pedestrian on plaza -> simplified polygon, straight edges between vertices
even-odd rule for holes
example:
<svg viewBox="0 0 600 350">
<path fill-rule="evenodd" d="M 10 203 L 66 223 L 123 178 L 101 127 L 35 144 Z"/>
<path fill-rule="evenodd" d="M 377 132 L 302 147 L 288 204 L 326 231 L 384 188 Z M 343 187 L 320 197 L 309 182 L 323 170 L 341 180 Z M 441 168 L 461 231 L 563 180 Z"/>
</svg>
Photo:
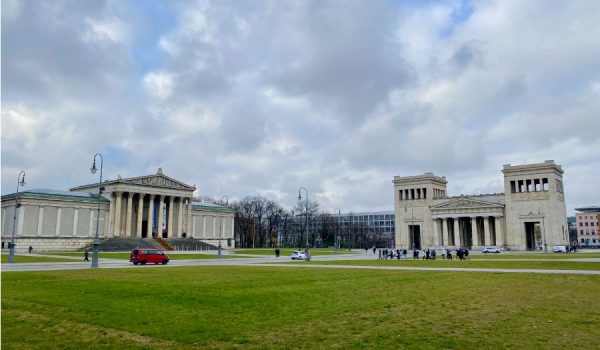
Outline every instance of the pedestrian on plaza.
<svg viewBox="0 0 600 350">
<path fill-rule="evenodd" d="M 368 253 L 368 247 L 365 247 L 365 253 Z"/>
<path fill-rule="evenodd" d="M 465 260 L 469 260 L 469 250 L 467 249 L 465 249 L 464 256 L 465 256 Z"/>
<path fill-rule="evenodd" d="M 276 258 L 279 258 L 280 256 L 280 249 L 278 248 L 275 249 L 275 254 Z"/>
<path fill-rule="evenodd" d="M 33 249 L 33 247 L 31 246 L 29 246 L 28 251 L 30 253 L 30 255 Z"/>
<path fill-rule="evenodd" d="M 418 260 L 419 258 L 419 251 L 416 249 L 414 249 L 413 254 L 413 258 L 414 260 Z"/>
<path fill-rule="evenodd" d="M 401 253 L 399 249 L 396 250 L 397 256 L 397 260 L 400 260 L 401 256 Z"/>
<path fill-rule="evenodd" d="M 379 253 L 378 260 L 382 260 L 382 251 L 380 248 L 378 251 Z"/>
<path fill-rule="evenodd" d="M 86 248 L 84 251 L 84 260 L 83 260 L 84 262 L 89 261 L 88 257 L 89 253 L 88 249 Z"/>
<path fill-rule="evenodd" d="M 426 260 L 429 260 L 430 258 L 430 251 L 428 248 L 425 253 L 426 255 Z"/>
<path fill-rule="evenodd" d="M 448 260 L 452 260 L 452 253 L 450 249 L 448 247 L 447 252 L 447 258 Z"/>
<path fill-rule="evenodd" d="M 376 246 L 374 246 L 373 249 L 373 254 L 376 254 Z"/>
<path fill-rule="evenodd" d="M 431 252 L 431 260 L 435 260 L 436 258 L 436 251 L 434 248 Z"/>
</svg>

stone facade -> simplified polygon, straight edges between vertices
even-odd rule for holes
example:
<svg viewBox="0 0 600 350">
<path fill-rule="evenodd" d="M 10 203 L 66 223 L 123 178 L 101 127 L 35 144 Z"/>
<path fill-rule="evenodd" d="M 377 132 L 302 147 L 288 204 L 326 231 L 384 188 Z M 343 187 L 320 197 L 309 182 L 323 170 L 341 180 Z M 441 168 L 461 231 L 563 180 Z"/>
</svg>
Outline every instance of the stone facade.
<svg viewBox="0 0 600 350">
<path fill-rule="evenodd" d="M 428 247 L 465 247 L 471 249 L 480 249 L 484 246 L 494 246 L 515 250 L 532 250 L 541 249 L 544 244 L 548 246 L 568 244 L 568 230 L 562 180 L 563 169 L 550 160 L 543 163 L 513 166 L 508 164 L 503 166 L 505 193 L 449 197 L 446 192 L 447 182 L 445 177 L 436 176 L 432 173 L 416 176 L 394 177 L 394 185 L 396 246 L 402 248 L 411 248 L 424 249 Z"/>
<path fill-rule="evenodd" d="M 68 191 L 44 190 L 31 190 L 2 196 L 2 241 L 6 246 L 13 233 L 13 222 L 17 222 L 14 230 L 17 251 L 25 251 L 29 246 L 42 250 L 80 248 L 92 242 L 98 225 L 99 238 L 127 237 L 144 238 L 177 238 L 188 237 L 200 239 L 210 244 L 223 240 L 233 242 L 233 223 L 235 211 L 228 208 L 192 202 L 195 188 L 164 175 L 160 168 L 155 175 L 106 181 L 101 184 L 93 184 L 76 187 Z M 102 195 L 98 195 L 99 187 L 102 187 Z"/>
</svg>

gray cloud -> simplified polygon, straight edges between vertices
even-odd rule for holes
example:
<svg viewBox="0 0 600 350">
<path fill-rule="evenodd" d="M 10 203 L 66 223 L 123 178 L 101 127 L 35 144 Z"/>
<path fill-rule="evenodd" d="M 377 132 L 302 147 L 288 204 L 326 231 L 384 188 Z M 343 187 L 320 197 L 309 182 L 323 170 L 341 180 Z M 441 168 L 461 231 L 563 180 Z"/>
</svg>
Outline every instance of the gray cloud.
<svg viewBox="0 0 600 350">
<path fill-rule="evenodd" d="M 564 167 L 568 206 L 589 205 L 599 195 L 585 186 L 581 173 L 600 173 L 596 122 L 600 107 L 600 28 L 596 16 L 599 4 L 580 0 L 550 7 L 542 0 L 523 4 L 506 1 L 478 2 L 469 18 L 455 19 L 458 4 L 337 1 L 280 2 L 190 1 L 159 3 L 153 11 L 164 11 L 159 18 L 140 10 L 138 3 L 118 1 L 52 1 L 20 2 L 4 1 L 2 17 L 2 193 L 12 192 L 17 171 L 26 169 L 31 187 L 66 188 L 95 180 L 88 171 L 93 153 L 104 153 L 106 177 L 152 174 L 161 165 L 167 174 L 197 186 L 202 194 L 233 199 L 260 193 L 294 206 L 298 187 L 306 186 L 326 211 L 335 208 L 352 211 L 393 209 L 391 183 L 393 175 L 410 175 L 430 171 L 447 176 L 455 194 L 501 191 L 501 164 L 555 160 Z"/>
</svg>

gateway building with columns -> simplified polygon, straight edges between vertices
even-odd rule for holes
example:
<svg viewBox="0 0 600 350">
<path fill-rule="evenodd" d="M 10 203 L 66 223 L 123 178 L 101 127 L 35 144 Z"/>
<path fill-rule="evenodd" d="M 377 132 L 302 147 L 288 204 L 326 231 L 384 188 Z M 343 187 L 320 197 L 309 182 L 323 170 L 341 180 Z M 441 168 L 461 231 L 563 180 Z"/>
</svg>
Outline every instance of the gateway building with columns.
<svg viewBox="0 0 600 350">
<path fill-rule="evenodd" d="M 520 165 L 504 165 L 502 171 L 504 175 L 504 193 L 473 195 L 447 196 L 447 179 L 430 173 L 416 176 L 394 176 L 395 223 L 396 247 L 421 249 L 441 247 L 460 247 L 472 249 L 480 249 L 485 246 L 491 246 L 514 250 L 542 250 L 546 245 L 550 251 L 553 245 L 569 245 L 568 232 L 561 166 L 556 164 L 551 159 L 543 163 Z"/>
<path fill-rule="evenodd" d="M 100 238 L 194 238 L 216 246 L 220 241 L 224 241 L 223 245 L 232 247 L 234 243 L 234 222 L 235 210 L 206 203 L 193 202 L 193 194 L 196 188 L 164 175 L 159 168 L 157 173 L 153 175 L 105 181 L 101 184 L 102 194 L 98 195 L 100 183 L 78 186 L 67 191 L 47 190 L 30 190 L 2 196 L 2 243 L 6 247 L 14 231 L 17 250 L 24 250 L 31 246 L 37 250 L 68 249 L 79 249 L 93 242 L 96 230 L 97 211 L 99 205 L 98 225 Z"/>
</svg>

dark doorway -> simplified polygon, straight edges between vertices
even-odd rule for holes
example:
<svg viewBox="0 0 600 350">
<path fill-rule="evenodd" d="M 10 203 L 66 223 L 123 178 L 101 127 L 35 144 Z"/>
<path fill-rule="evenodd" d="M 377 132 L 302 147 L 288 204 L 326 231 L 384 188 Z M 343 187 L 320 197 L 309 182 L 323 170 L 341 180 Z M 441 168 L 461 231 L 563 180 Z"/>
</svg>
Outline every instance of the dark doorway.
<svg viewBox="0 0 600 350">
<path fill-rule="evenodd" d="M 146 238 L 148 237 L 147 226 L 147 220 L 142 220 L 142 234 L 141 232 L 142 238 Z"/>
<path fill-rule="evenodd" d="M 420 225 L 409 225 L 409 247 L 412 249 L 423 249 L 421 248 L 420 229 Z"/>
<path fill-rule="evenodd" d="M 526 250 L 530 250 L 531 251 L 535 250 L 536 243 L 535 236 L 535 227 L 536 223 L 534 222 L 526 222 L 524 223 L 525 227 L 526 245 Z"/>
</svg>

